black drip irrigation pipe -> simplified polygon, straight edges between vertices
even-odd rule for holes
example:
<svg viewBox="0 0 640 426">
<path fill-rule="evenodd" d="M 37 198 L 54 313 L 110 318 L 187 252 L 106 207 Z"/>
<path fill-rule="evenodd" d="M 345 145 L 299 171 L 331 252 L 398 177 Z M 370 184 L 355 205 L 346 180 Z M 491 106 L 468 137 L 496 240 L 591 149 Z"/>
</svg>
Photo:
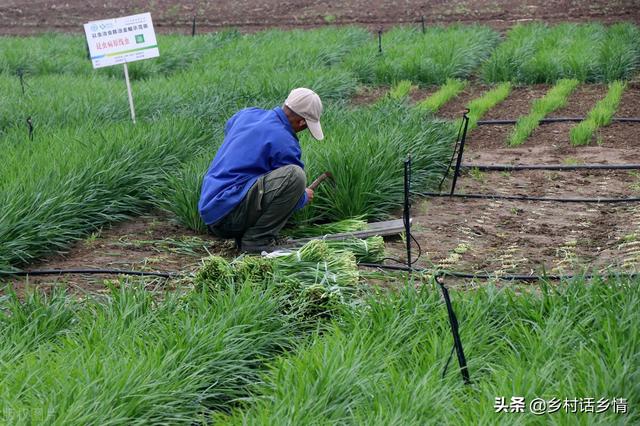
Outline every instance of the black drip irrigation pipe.
<svg viewBox="0 0 640 426">
<path fill-rule="evenodd" d="M 155 276 L 165 278 L 178 278 L 182 276 L 181 274 L 173 272 L 157 272 L 135 271 L 125 270 L 103 269 L 73 269 L 57 270 L 52 270 L 14 271 L 16 272 L 4 271 L 0 271 L 0 276 L 41 276 L 50 275 L 85 274 L 123 275 L 144 276 Z"/>
<path fill-rule="evenodd" d="M 32 141 L 33 141 L 34 128 L 31 116 L 28 116 L 26 120 L 28 131 L 28 136 L 31 142 Z"/>
<path fill-rule="evenodd" d="M 544 124 L 564 122 L 577 122 L 584 121 L 587 117 L 553 117 L 551 118 L 544 118 L 539 121 L 540 124 Z M 516 124 L 518 120 L 508 119 L 497 119 L 495 120 L 479 120 L 476 124 L 480 126 L 483 125 L 507 125 Z M 611 121 L 618 122 L 640 123 L 640 118 L 632 117 L 614 117 Z"/>
<path fill-rule="evenodd" d="M 508 171 L 531 170 L 604 170 L 635 170 L 640 169 L 640 164 L 594 164 L 572 165 L 549 165 L 545 164 L 525 165 L 520 165 L 498 164 L 493 165 L 473 164 L 462 164 L 460 168 L 467 169 L 476 169 L 480 171 Z"/>
<path fill-rule="evenodd" d="M 20 68 L 17 70 L 17 74 L 20 82 L 21 87 L 22 95 L 25 95 L 25 87 L 24 76 L 24 72 L 22 68 Z"/>
<path fill-rule="evenodd" d="M 470 279 L 479 279 L 488 280 L 495 279 L 507 281 L 539 281 L 543 280 L 552 281 L 558 281 L 582 278 L 587 280 L 604 276 L 635 278 L 640 277 L 640 273 L 621 273 L 599 274 L 578 274 L 556 275 L 536 275 L 514 274 L 497 274 L 475 273 L 470 273 L 442 270 L 432 270 L 425 268 L 409 268 L 403 265 L 388 265 L 373 263 L 358 263 L 358 266 L 410 272 L 421 272 L 433 274 L 436 277 L 448 277 Z"/>
<path fill-rule="evenodd" d="M 411 227 L 410 220 L 411 216 L 410 209 L 410 190 L 411 168 L 411 157 L 409 156 L 404 162 L 404 199 L 403 218 L 403 222 L 405 229 L 406 248 L 407 256 L 407 265 L 410 269 L 412 265 L 411 252 Z"/>
<path fill-rule="evenodd" d="M 358 263 L 357 265 L 363 267 L 412 272 L 423 272 L 430 273 L 438 277 L 449 277 L 469 279 L 498 279 L 508 281 L 537 281 L 544 280 L 555 281 L 568 280 L 576 278 L 590 279 L 603 276 L 603 274 L 559 275 L 536 275 L 514 274 L 500 274 L 470 273 L 442 270 L 430 270 L 426 268 L 420 268 L 410 267 L 403 265 L 388 265 L 376 263 Z M 57 275 L 80 274 L 126 275 L 141 276 L 155 276 L 165 278 L 179 278 L 185 275 L 175 272 L 151 272 L 104 269 L 66 269 L 64 270 L 48 270 L 16 271 L 12 272 L 6 271 L 0 271 L 0 276 L 34 276 Z M 640 278 L 640 273 L 611 273 L 607 276 L 613 276 L 633 278 Z"/>
<path fill-rule="evenodd" d="M 456 351 L 461 374 L 464 382 L 468 386 L 471 382 L 469 372 L 461 340 L 459 334 L 459 325 L 451 303 L 448 290 L 441 281 L 439 283 L 446 305 L 454 343 L 454 347 Z M 443 377 L 446 372 L 446 368 L 448 365 L 448 360 L 443 373 Z"/>
<path fill-rule="evenodd" d="M 459 176 L 460 172 L 460 168 L 463 156 L 464 149 L 468 127 L 469 120 L 468 114 L 471 110 L 467 109 L 463 113 L 463 127 L 462 136 L 460 140 L 457 157 L 455 169 L 454 171 L 452 185 L 450 190 L 450 194 L 454 194 L 458 176 Z"/>
<path fill-rule="evenodd" d="M 454 160 L 457 156 L 461 139 L 462 131 L 465 125 L 464 114 L 463 115 L 463 119 L 457 133 L 456 140 L 449 163 L 443 174 L 438 186 L 438 190 L 441 190 L 443 184 L 447 177 L 450 170 L 453 166 Z"/>
<path fill-rule="evenodd" d="M 516 196 L 493 194 L 449 194 L 430 192 L 415 193 L 420 196 L 437 197 L 450 197 L 474 199 L 488 199 L 505 200 L 528 201 L 545 201 L 554 202 L 577 203 L 601 203 L 605 204 L 635 202 L 640 202 L 640 197 L 620 198 L 565 198 L 543 197 Z"/>
<path fill-rule="evenodd" d="M 459 333 L 459 326 L 455 312 L 453 309 L 448 290 L 441 281 L 439 285 L 444 298 L 451 330 L 453 341 L 453 346 L 456 352 L 463 381 L 467 386 L 471 383 L 468 367 Z M 412 270 L 411 246 L 412 238 L 410 224 L 411 210 L 410 195 L 411 173 L 411 156 L 408 156 L 404 163 L 404 202 L 403 217 L 405 229 L 406 246 L 407 254 L 407 264 L 406 269 Z M 459 171 L 461 157 L 460 153 L 455 172 Z M 468 120 L 465 112 L 465 135 L 466 133 Z M 464 135 L 459 152 L 462 153 L 464 142 Z M 447 361 L 443 374 L 445 374 L 449 361 Z"/>
</svg>

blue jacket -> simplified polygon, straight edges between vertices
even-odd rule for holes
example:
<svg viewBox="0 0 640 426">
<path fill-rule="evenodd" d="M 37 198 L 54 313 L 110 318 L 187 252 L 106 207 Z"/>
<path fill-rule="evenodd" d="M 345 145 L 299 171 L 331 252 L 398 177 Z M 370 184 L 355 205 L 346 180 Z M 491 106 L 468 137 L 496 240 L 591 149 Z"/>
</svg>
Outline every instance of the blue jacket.
<svg viewBox="0 0 640 426">
<path fill-rule="evenodd" d="M 203 179 L 200 199 L 198 205 L 200 215 L 207 225 L 215 224 L 222 219 L 236 206 L 240 203 L 248 191 L 259 177 L 282 166 L 293 164 L 304 168 L 301 158 L 301 150 L 298 139 L 284 112 L 279 106 L 272 110 L 264 110 L 256 108 L 247 108 L 236 113 L 225 125 L 225 138 Z M 295 209 L 303 207 L 307 200 L 306 193 L 303 193 Z"/>
</svg>

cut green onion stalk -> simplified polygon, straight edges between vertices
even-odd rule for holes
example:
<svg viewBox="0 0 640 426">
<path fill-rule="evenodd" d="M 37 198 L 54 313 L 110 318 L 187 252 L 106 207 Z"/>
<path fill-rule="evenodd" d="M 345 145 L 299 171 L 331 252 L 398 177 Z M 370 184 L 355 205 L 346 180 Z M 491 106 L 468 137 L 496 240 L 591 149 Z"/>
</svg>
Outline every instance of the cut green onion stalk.
<svg viewBox="0 0 640 426">
<path fill-rule="evenodd" d="M 307 225 L 303 225 L 288 229 L 283 230 L 283 234 L 291 238 L 308 238 L 325 235 L 358 231 L 363 230 L 367 228 L 367 221 L 361 216 L 355 217 L 325 224 Z"/>
<path fill-rule="evenodd" d="M 194 281 L 196 290 L 216 293 L 225 289 L 247 285 L 262 287 L 273 287 L 285 296 L 289 303 L 282 308 L 288 312 L 308 318 L 328 315 L 339 306 L 354 303 L 359 292 L 359 274 L 354 253 L 347 248 L 357 248 L 360 253 L 368 253 L 368 259 L 375 259 L 379 249 L 384 247 L 381 236 L 366 241 L 354 239 L 334 246 L 323 240 L 312 240 L 301 248 L 283 256 L 272 257 L 242 256 L 230 263 L 218 256 L 213 256 L 204 261 L 204 265 L 196 274 Z"/>
<path fill-rule="evenodd" d="M 382 261 L 385 256 L 385 248 L 383 236 L 375 236 L 364 239 L 352 238 L 344 240 L 326 240 L 327 243 L 332 249 L 340 251 L 349 251 L 353 253 L 358 262 L 364 262 L 377 263 Z"/>
</svg>

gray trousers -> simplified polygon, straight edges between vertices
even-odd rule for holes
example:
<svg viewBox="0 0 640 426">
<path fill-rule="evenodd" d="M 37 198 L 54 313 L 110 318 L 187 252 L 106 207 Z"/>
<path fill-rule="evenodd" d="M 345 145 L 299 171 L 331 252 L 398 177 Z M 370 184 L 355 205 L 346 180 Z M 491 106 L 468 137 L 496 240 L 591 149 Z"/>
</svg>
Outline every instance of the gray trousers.
<svg viewBox="0 0 640 426">
<path fill-rule="evenodd" d="M 258 246 L 267 245 L 275 241 L 278 234 L 292 214 L 296 205 L 305 192 L 306 182 L 306 176 L 303 169 L 295 165 L 287 165 L 261 176 L 250 189 L 242 201 L 228 214 L 220 221 L 213 225 L 209 225 L 209 230 L 213 235 L 223 238 L 232 238 L 241 239 L 242 246 Z"/>
</svg>

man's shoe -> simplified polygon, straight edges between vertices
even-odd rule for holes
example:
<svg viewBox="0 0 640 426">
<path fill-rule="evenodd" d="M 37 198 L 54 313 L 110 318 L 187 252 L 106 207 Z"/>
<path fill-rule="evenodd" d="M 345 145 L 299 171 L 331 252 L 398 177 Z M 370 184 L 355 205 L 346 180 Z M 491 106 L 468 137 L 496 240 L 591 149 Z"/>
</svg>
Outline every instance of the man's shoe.
<svg viewBox="0 0 640 426">
<path fill-rule="evenodd" d="M 274 239 L 269 242 L 246 242 L 241 245 L 240 251 L 246 253 L 255 254 L 259 254 L 263 252 L 271 252 L 279 248 Z"/>
</svg>

